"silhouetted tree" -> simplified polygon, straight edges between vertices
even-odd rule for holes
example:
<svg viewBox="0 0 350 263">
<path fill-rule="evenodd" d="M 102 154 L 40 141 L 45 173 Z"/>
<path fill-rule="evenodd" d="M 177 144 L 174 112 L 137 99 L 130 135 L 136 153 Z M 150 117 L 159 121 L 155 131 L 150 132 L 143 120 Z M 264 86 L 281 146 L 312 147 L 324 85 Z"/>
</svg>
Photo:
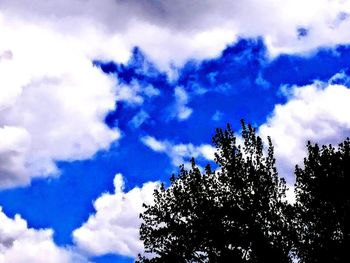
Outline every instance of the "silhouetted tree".
<svg viewBox="0 0 350 263">
<path fill-rule="evenodd" d="M 348 138 L 336 148 L 331 145 L 319 147 L 317 144 L 313 145 L 309 142 L 307 146 L 308 156 L 304 160 L 304 168 L 296 166 L 296 186 L 295 190 L 296 196 L 296 228 L 298 235 L 297 249 L 299 258 L 301 263 L 342 262 L 350 262 L 350 153 L 350 142 Z"/>
<path fill-rule="evenodd" d="M 213 172 L 209 165 L 202 174 L 193 159 L 190 171 L 181 166 L 179 175 L 171 177 L 171 185 L 166 189 L 163 184 L 160 189 L 155 191 L 155 204 L 146 206 L 145 212 L 140 215 L 143 221 L 140 230 L 141 239 L 144 243 L 146 253 L 150 255 L 149 259 L 139 255 L 139 262 L 238 262 L 260 262 L 279 263 L 290 262 L 289 254 L 291 245 L 289 236 L 289 229 L 287 217 L 290 208 L 284 200 L 286 187 L 284 181 L 278 177 L 276 169 L 271 141 L 268 137 L 269 146 L 265 155 L 262 141 L 251 126 L 246 126 L 242 121 L 242 145 L 238 145 L 236 136 L 228 125 L 225 130 L 217 129 L 213 142 L 217 150 L 215 161 L 219 171 Z"/>
</svg>

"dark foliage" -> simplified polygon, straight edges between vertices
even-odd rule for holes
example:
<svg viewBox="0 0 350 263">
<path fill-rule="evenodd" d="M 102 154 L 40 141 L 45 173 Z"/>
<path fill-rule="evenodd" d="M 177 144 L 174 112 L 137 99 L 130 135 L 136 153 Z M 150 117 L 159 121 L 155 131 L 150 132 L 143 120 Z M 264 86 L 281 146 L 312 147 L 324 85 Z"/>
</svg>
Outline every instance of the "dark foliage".
<svg viewBox="0 0 350 263">
<path fill-rule="evenodd" d="M 347 139 L 335 149 L 332 145 L 319 147 L 310 143 L 307 144 L 308 156 L 304 160 L 304 168 L 296 167 L 296 187 L 295 192 L 297 201 L 295 205 L 296 212 L 296 229 L 298 236 L 296 246 L 301 263 L 323 263 L 350 262 L 350 255 L 349 251 L 350 247 L 350 140 Z"/>
<path fill-rule="evenodd" d="M 279 263 L 290 262 L 289 256 L 291 245 L 291 241 L 287 215 L 291 213 L 291 209 L 284 200 L 286 188 L 284 180 L 279 178 L 276 171 L 272 144 L 268 137 L 269 146 L 265 154 L 262 141 L 256 134 L 254 129 L 250 125 L 246 126 L 242 121 L 242 147 L 237 143 L 237 139 L 229 126 L 224 130 L 218 129 L 213 139 L 217 152 L 215 160 L 219 168 L 218 172 L 213 172 L 208 164 L 203 174 L 192 159 L 191 169 L 187 170 L 181 165 L 179 176 L 172 176 L 170 187 L 166 189 L 163 184 L 155 193 L 155 204 L 146 206 L 145 212 L 140 215 L 143 221 L 140 230 L 141 239 L 144 243 L 146 253 L 148 257 L 139 256 L 138 262 L 215 262 L 260 262 Z"/>
</svg>

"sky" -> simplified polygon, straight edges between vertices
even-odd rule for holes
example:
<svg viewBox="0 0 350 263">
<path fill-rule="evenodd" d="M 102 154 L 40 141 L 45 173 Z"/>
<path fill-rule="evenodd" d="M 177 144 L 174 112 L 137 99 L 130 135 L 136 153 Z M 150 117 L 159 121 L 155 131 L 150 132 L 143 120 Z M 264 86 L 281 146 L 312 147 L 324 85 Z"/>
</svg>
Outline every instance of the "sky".
<svg viewBox="0 0 350 263">
<path fill-rule="evenodd" d="M 216 128 L 224 128 L 228 122 L 239 136 L 241 118 L 253 125 L 264 141 L 270 135 L 274 144 L 279 174 L 285 178 L 292 192 L 294 180 L 293 169 L 296 164 L 302 165 L 307 141 L 323 144 L 337 144 L 350 135 L 350 2 L 343 0 L 190 0 L 88 0 L 63 0 L 59 1 L 35 0 L 0 0 L 0 262 L 13 263 L 132 262 L 143 249 L 138 232 L 143 203 L 152 203 L 152 192 L 163 182 L 168 185 L 168 179 L 183 164 L 187 165 L 193 156 L 201 167 L 213 162 L 215 150 L 210 142 Z"/>
</svg>

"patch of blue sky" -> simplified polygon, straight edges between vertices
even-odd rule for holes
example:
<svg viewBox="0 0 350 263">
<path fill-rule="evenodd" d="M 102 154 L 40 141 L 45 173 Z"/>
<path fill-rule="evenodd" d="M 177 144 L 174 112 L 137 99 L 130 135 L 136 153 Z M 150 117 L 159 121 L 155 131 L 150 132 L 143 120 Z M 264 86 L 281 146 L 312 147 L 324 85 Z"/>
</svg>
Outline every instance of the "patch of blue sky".
<svg viewBox="0 0 350 263">
<path fill-rule="evenodd" d="M 134 259 L 129 257 L 120 256 L 111 254 L 107 254 L 109 255 L 104 255 L 99 257 L 95 257 L 91 259 L 94 263 L 117 263 L 115 262 L 122 263 L 133 263 L 134 261 Z"/>
<path fill-rule="evenodd" d="M 332 49 L 321 49 L 311 54 L 300 56 L 281 55 L 270 63 L 264 70 L 263 75 L 264 79 L 273 85 L 273 86 L 286 84 L 303 86 L 311 83 L 316 80 L 324 81 L 328 81 L 332 76 L 341 71 L 349 68 L 350 52 L 350 46 L 339 46 Z"/>
<path fill-rule="evenodd" d="M 172 164 L 170 158 L 163 153 L 155 152 L 142 143 L 140 138 L 149 135 L 161 141 L 168 140 L 174 143 L 191 143 L 195 145 L 209 143 L 216 127 L 223 127 L 227 123 L 231 123 L 235 130 L 240 128 L 239 120 L 243 118 L 248 122 L 258 125 L 264 123 L 276 104 L 286 102 L 286 98 L 280 92 L 280 86 L 307 85 L 316 80 L 327 81 L 338 72 L 349 72 L 350 46 L 339 46 L 334 49 L 322 49 L 312 54 L 300 56 L 281 55 L 273 60 L 269 60 L 265 44 L 261 39 L 243 39 L 225 49 L 219 57 L 202 61 L 190 61 L 180 68 L 176 69 L 178 78 L 174 79 L 156 68 L 138 48 L 134 49 L 132 59 L 126 64 L 117 64 L 113 62 L 94 61 L 95 66 L 99 67 L 107 74 L 113 74 L 123 86 L 135 83 L 140 86 L 143 102 L 134 106 L 126 101 L 118 101 L 116 110 L 108 114 L 105 123 L 111 127 L 119 127 L 123 137 L 108 151 L 99 152 L 92 160 L 59 163 L 61 174 L 60 178 L 34 180 L 30 187 L 0 191 L 0 202 L 6 214 L 11 217 L 17 212 L 28 220 L 29 226 L 37 228 L 52 228 L 55 232 L 54 238 L 58 245 L 72 244 L 71 233 L 84 222 L 93 211 L 92 202 L 105 191 L 113 192 L 113 178 L 116 173 L 122 173 L 126 181 L 126 191 L 147 181 L 161 180 L 165 182 L 176 169 Z M 175 97 L 174 92 L 177 87 L 181 87 L 188 95 L 186 106 L 193 110 L 187 119 L 181 120 L 167 117 L 174 111 Z M 96 258 L 96 262 L 112 262 L 113 256 L 109 255 L 104 257 Z M 333 80 L 335 84 L 350 83 L 344 76 Z M 130 125 L 141 112 L 144 118 L 137 119 L 136 125 Z M 221 113 L 219 118 L 212 118 L 217 112 Z M 204 164 L 208 160 L 200 159 Z M 124 262 L 129 262 L 126 257 Z"/>
<path fill-rule="evenodd" d="M 308 36 L 309 32 L 309 29 L 308 29 L 304 27 L 299 27 L 298 29 L 297 27 L 297 32 L 298 38 L 299 40 Z"/>
</svg>

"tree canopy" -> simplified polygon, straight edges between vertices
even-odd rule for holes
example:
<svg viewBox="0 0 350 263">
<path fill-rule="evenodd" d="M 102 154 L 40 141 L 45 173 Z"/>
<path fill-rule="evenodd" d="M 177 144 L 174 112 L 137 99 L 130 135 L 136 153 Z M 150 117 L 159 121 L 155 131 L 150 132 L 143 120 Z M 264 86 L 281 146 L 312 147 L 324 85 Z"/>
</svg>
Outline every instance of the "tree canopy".
<svg viewBox="0 0 350 263">
<path fill-rule="evenodd" d="M 336 148 L 331 145 L 319 147 L 317 144 L 312 144 L 309 142 L 307 146 L 308 154 L 304 161 L 304 167 L 296 167 L 296 202 L 295 206 L 296 212 L 296 230 L 298 234 L 298 238 L 296 244 L 298 255 L 301 263 L 326 262 L 350 262 L 350 256 L 349 252 L 350 244 L 350 140 L 348 138 Z"/>
<path fill-rule="evenodd" d="M 242 131 L 240 136 L 236 136 L 229 125 L 224 129 L 217 129 L 212 141 L 216 148 L 215 161 L 215 170 L 209 164 L 202 170 L 193 159 L 188 170 L 182 164 L 179 174 L 171 177 L 169 187 L 162 186 L 154 192 L 154 204 L 145 206 L 145 210 L 140 216 L 143 222 L 140 228 L 140 236 L 145 248 L 145 253 L 139 256 L 137 262 L 148 262 L 153 263 L 164 262 L 171 263 L 194 262 L 280 263 L 289 262 L 312 263 L 340 263 L 350 262 L 349 252 L 350 244 L 350 142 L 349 138 L 336 147 L 329 145 L 320 147 L 316 144 L 307 143 L 307 155 L 302 166 L 296 166 L 295 173 L 296 180 L 295 187 L 296 202 L 292 205 L 286 201 L 286 182 L 277 174 L 273 148 L 270 138 L 267 138 L 266 149 L 262 140 L 251 125 L 246 125 L 242 120 Z"/>
<path fill-rule="evenodd" d="M 286 188 L 284 180 L 279 178 L 277 174 L 273 152 L 273 147 L 268 137 L 268 150 L 265 154 L 262 140 L 251 126 L 246 126 L 242 121 L 241 145 L 237 143 L 237 139 L 229 125 L 225 130 L 217 129 L 213 142 L 217 150 L 215 161 L 217 165 L 217 171 L 213 171 L 209 164 L 202 173 L 193 159 L 189 170 L 181 166 L 179 175 L 171 177 L 171 185 L 167 189 L 163 186 L 155 192 L 155 204 L 146 206 L 146 211 L 140 215 L 143 221 L 140 230 L 141 239 L 144 243 L 146 253 L 152 256 L 148 258 L 140 256 L 138 262 L 228 262 L 228 260 L 236 262 L 290 262 L 289 253 L 291 245 L 288 238 L 288 222 L 286 214 L 289 205 L 284 200 Z"/>
</svg>

